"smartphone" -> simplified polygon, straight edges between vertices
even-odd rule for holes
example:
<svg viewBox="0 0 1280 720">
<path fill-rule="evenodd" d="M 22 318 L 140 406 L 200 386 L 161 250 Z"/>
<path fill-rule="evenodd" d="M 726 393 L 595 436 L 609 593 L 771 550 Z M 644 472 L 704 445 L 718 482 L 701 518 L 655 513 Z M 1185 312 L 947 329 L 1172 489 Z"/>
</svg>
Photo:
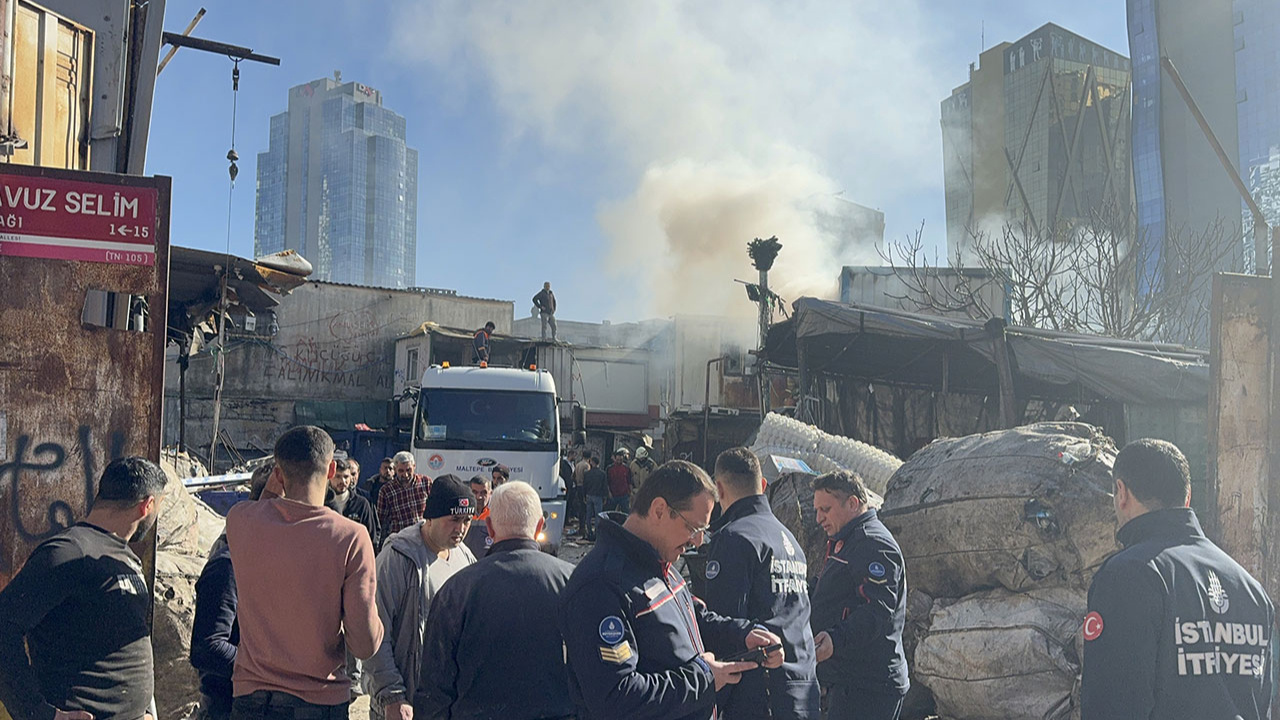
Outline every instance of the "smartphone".
<svg viewBox="0 0 1280 720">
<path fill-rule="evenodd" d="M 783 649 L 783 647 L 780 643 L 745 651 L 741 653 L 724 658 L 717 658 L 722 662 L 752 662 L 758 665 L 763 665 L 768 655 Z"/>
</svg>

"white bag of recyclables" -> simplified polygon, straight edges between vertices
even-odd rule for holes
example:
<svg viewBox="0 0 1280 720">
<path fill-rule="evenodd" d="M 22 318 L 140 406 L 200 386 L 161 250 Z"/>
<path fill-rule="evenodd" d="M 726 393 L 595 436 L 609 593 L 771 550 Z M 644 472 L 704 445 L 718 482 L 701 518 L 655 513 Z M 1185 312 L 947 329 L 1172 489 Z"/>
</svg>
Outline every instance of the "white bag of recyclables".
<svg viewBox="0 0 1280 720">
<path fill-rule="evenodd" d="M 935 597 L 961 597 L 993 586 L 1019 591 L 1040 587 L 1072 586 L 1083 590 L 1104 558 L 1115 549 L 1110 470 L 1116 453 L 1114 443 L 1095 427 L 1079 423 L 1043 423 L 935 442 L 915 453 L 890 479 L 881 516 L 901 546 L 912 585 Z"/>
<path fill-rule="evenodd" d="M 769 413 L 763 422 L 751 449 L 763 462 L 769 454 L 802 460 L 819 474 L 840 469 L 853 470 L 861 476 L 869 489 L 882 496 L 889 479 L 903 462 L 892 455 L 871 445 L 849 438 L 827 434 L 813 426 L 775 413 Z"/>
<path fill-rule="evenodd" d="M 1047 588 L 1015 594 L 1001 589 L 983 592 L 958 600 L 936 600 L 928 629 L 915 648 L 912 680 L 921 682 L 933 693 L 939 715 L 954 720 L 1054 720 L 1078 717 L 1077 679 L 1080 666 L 1080 624 L 1086 608 L 1086 592 L 1069 588 Z"/>
</svg>

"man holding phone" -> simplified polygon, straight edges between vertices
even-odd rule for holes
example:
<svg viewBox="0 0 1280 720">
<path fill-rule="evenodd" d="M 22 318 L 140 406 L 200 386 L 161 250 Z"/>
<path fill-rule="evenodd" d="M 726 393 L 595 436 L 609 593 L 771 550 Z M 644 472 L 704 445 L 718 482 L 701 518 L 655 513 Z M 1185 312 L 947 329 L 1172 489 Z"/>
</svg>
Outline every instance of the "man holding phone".
<svg viewBox="0 0 1280 720">
<path fill-rule="evenodd" d="M 672 461 L 658 468 L 639 490 L 630 516 L 610 512 L 601 518 L 598 543 L 574 571 L 561 596 L 560 623 L 570 669 L 570 688 L 579 720 L 659 718 L 666 720 L 707 720 L 716 712 L 716 692 L 759 664 L 777 668 L 784 660 L 780 648 L 764 653 L 754 662 L 725 662 L 708 650 L 725 654 L 779 645 L 779 637 L 747 620 L 719 616 L 696 603 L 682 576 L 670 567 L 685 549 L 703 542 L 717 493 L 705 471 L 685 461 Z"/>
<path fill-rule="evenodd" d="M 819 717 L 819 690 L 815 666 L 814 638 L 811 630 L 806 556 L 792 533 L 773 515 L 768 499 L 763 496 L 764 483 L 758 459 L 744 446 L 724 450 L 716 459 L 714 479 L 725 512 L 712 526 L 712 536 L 705 548 L 705 599 L 711 611 L 727 616 L 747 618 L 781 636 L 786 661 L 780 669 L 754 669 L 743 674 L 740 683 L 723 688 L 718 695 L 718 706 L 729 720 L 802 720 Z"/>
</svg>

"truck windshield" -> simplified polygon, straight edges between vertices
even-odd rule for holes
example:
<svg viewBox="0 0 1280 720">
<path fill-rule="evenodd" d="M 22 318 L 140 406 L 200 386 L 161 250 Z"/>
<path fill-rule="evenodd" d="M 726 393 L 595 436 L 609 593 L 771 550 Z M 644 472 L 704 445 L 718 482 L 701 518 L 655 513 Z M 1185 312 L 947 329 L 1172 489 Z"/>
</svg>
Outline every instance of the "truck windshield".
<svg viewBox="0 0 1280 720">
<path fill-rule="evenodd" d="M 555 397 L 549 393 L 487 390 L 433 389 L 423 388 L 419 397 L 419 413 L 415 435 L 415 446 L 421 448 L 543 451 L 555 451 L 558 447 Z"/>
</svg>

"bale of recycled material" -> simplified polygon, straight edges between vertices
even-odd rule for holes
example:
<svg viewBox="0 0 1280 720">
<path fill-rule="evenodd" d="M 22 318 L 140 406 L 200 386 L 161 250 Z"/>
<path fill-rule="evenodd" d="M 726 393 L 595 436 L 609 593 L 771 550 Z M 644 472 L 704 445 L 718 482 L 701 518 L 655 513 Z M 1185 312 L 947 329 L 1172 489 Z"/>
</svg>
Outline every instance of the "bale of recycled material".
<svg viewBox="0 0 1280 720">
<path fill-rule="evenodd" d="M 1078 589 L 1064 587 L 1036 589 L 1016 594 L 1003 589 L 991 590 L 956 600 L 935 600 L 928 628 L 918 640 L 913 657 L 913 681 L 925 684 L 934 696 L 938 716 L 955 720 L 1066 720 L 1079 716 L 1078 685 L 1081 651 L 1080 622 L 1086 608 L 1086 593 Z"/>
<path fill-rule="evenodd" d="M 901 546 L 911 585 L 935 597 L 962 597 L 987 588 L 1002 587 L 1012 591 L 1064 586 L 1084 589 L 1104 558 L 1115 549 L 1111 470 L 1116 453 L 1115 444 L 1096 427 L 1079 423 L 1043 423 L 934 442 L 914 454 L 890 479 L 881 516 Z"/>
</svg>

